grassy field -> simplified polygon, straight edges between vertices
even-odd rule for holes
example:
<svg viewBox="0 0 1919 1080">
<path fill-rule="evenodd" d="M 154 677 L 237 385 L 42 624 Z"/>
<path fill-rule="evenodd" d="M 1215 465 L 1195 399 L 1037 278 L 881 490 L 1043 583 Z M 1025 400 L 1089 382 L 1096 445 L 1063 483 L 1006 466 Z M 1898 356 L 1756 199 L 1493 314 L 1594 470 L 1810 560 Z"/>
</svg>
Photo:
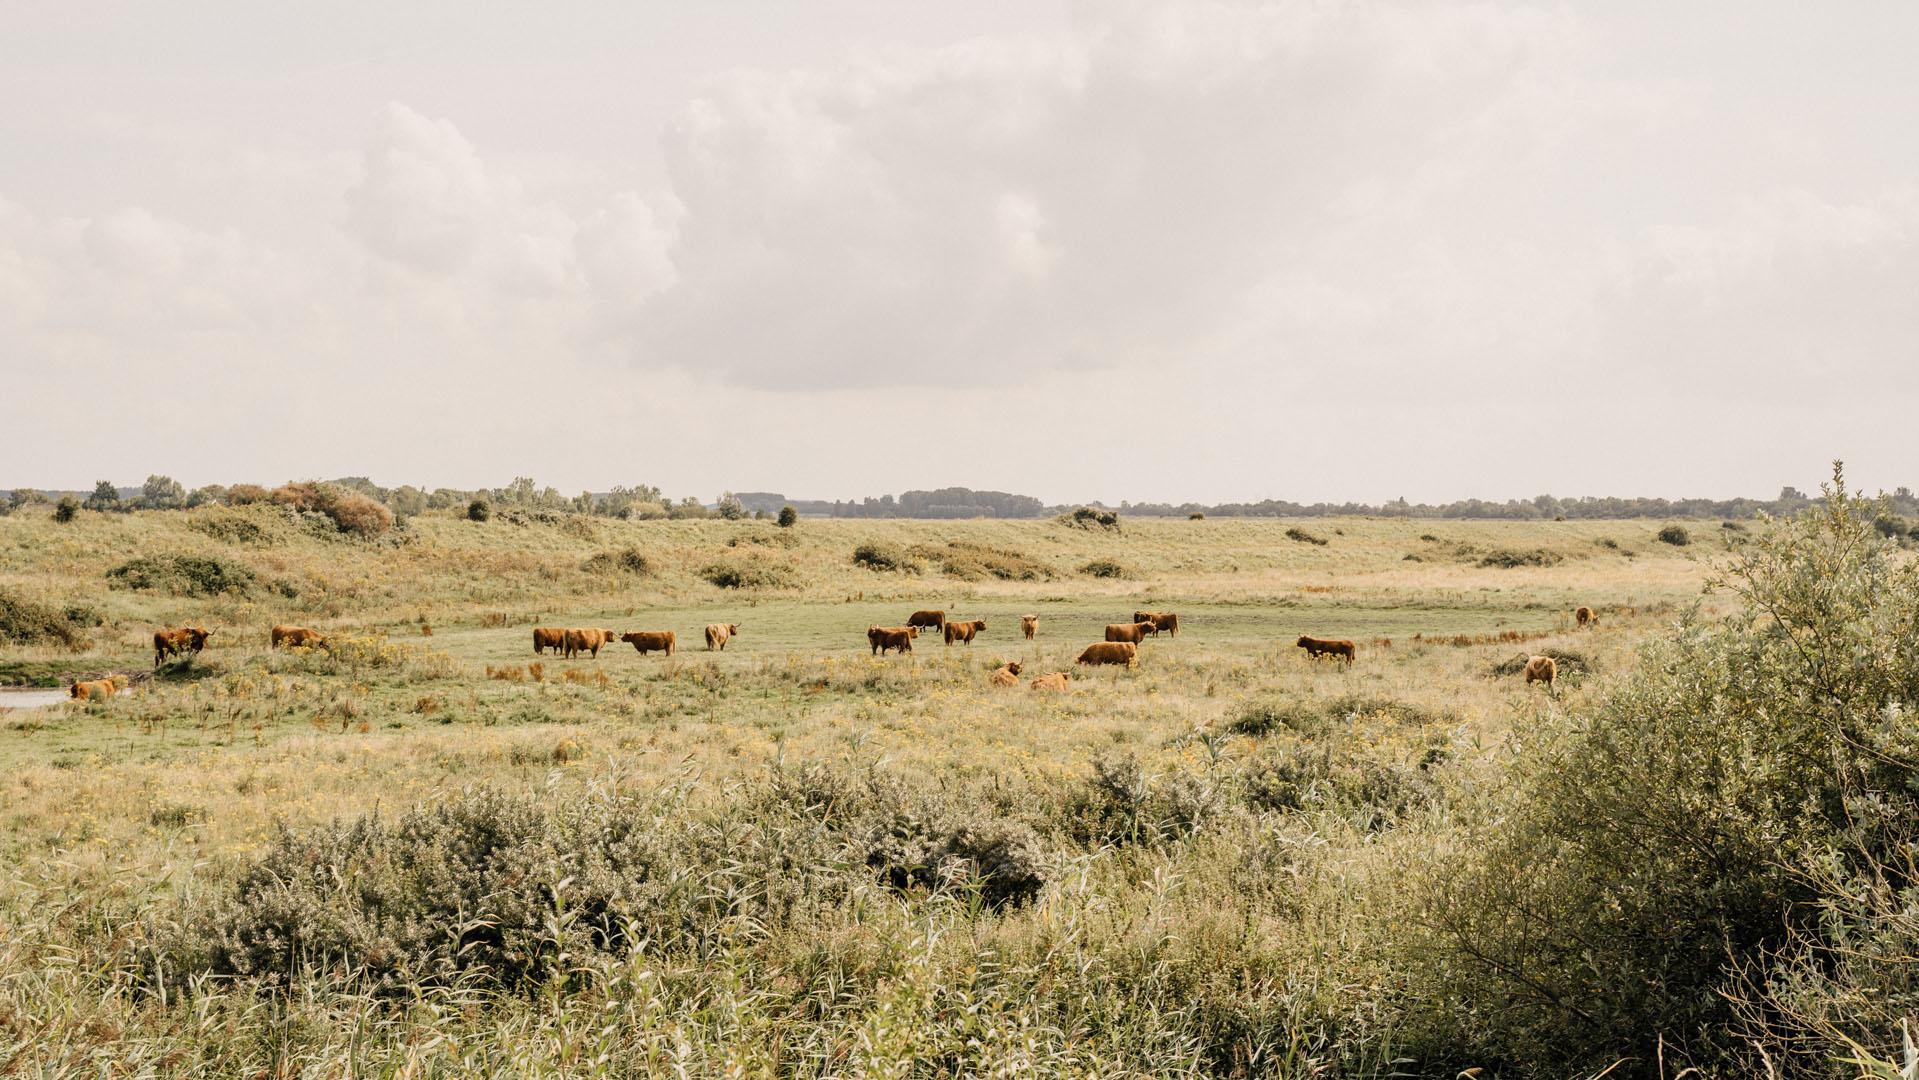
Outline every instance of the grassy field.
<svg viewBox="0 0 1919 1080">
<path fill-rule="evenodd" d="M 1473 1061 L 1410 1064 L 1403 1043 L 1417 1039 L 1399 959 L 1419 882 L 1443 858 L 1464 798 L 1499 775 L 1514 737 L 1633 673 L 1636 643 L 1673 625 L 1738 531 L 1694 523 L 1689 547 L 1658 542 L 1658 522 L 1136 521 L 1092 532 L 1055 522 L 616 522 L 568 517 L 520 524 L 423 515 L 381 541 L 344 540 L 269 506 L 51 518 L 31 509 L 0 520 L 0 587 L 55 609 L 87 608 L 84 648 L 13 644 L 0 649 L 0 682 L 47 686 L 82 675 L 128 673 L 134 686 L 111 700 L 0 714 L 6 881 L 0 885 L 0 1071 L 28 1075 L 981 1075 L 985 1074 L 1424 1075 Z M 246 908 L 244 880 L 333 822 L 397 822 L 498 796 L 556 815 L 645 812 L 676 845 L 670 864 L 703 906 L 626 896 L 616 907 L 646 932 L 526 931 L 554 952 L 528 973 L 401 944 L 286 952 L 282 971 L 250 974 L 200 916 Z M 639 656 L 625 644 L 573 662 L 530 654 L 534 625 L 676 631 L 678 654 Z M 1136 671 L 1074 669 L 1079 649 L 1140 607 L 1180 612 L 1182 633 L 1143 644 Z M 971 646 L 921 637 L 912 656 L 872 658 L 863 632 L 927 606 L 988 623 Z M 176 555 L 214 560 L 229 591 L 199 596 L 194 569 L 126 588 L 128 562 Z M 151 631 L 192 621 L 215 630 L 207 652 L 152 674 Z M 1004 661 L 1075 675 L 1065 696 L 991 688 L 987 674 Z M 269 626 L 310 625 L 336 642 L 332 654 L 270 652 Z M 1522 685 L 1510 662 L 1543 650 L 1563 657 L 1559 695 Z M 1291 643 L 1301 633 L 1358 640 L 1356 665 L 1313 664 Z M 876 544 L 914 567 L 880 572 L 853 562 L 857 547 Z M 706 622 L 741 624 L 725 653 L 703 651 Z M 1602 613 L 1597 630 L 1575 630 L 1569 613 L 1583 603 Z M 1020 640 L 1018 616 L 1040 615 L 1038 640 Z M 1018 842 L 973 840 L 1012 821 Z M 540 895 L 564 899 L 580 868 Z"/>
</svg>

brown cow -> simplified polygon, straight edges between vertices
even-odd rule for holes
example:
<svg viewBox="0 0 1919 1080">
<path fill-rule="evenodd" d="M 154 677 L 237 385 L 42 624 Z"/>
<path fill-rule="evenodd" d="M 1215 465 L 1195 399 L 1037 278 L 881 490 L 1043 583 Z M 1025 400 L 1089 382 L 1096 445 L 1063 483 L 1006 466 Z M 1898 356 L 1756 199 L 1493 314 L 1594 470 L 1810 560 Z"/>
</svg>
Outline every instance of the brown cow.
<svg viewBox="0 0 1919 1080">
<path fill-rule="evenodd" d="M 1546 683 L 1549 691 L 1555 691 L 1557 669 L 1555 660 L 1550 656 L 1537 655 L 1530 657 L 1523 669 L 1524 683 L 1529 686 L 1535 682 L 1542 681 Z"/>
<path fill-rule="evenodd" d="M 1179 618 L 1176 613 L 1164 612 L 1136 611 L 1134 615 L 1134 622 L 1140 624 L 1150 624 L 1154 627 L 1156 632 L 1164 632 L 1172 636 L 1177 636 L 1179 625 Z"/>
<path fill-rule="evenodd" d="M 874 654 L 883 656 L 887 650 L 896 650 L 902 654 L 912 651 L 912 640 L 917 637 L 918 627 L 884 627 L 872 626 L 867 633 L 869 643 Z"/>
<path fill-rule="evenodd" d="M 602 647 L 610 644 L 616 638 L 612 630 L 595 628 L 566 629 L 563 641 L 565 658 L 570 659 L 580 652 L 590 652 L 594 660 Z"/>
<path fill-rule="evenodd" d="M 533 644 L 536 654 L 543 655 L 545 650 L 549 648 L 557 652 L 564 650 L 566 630 L 562 628 L 546 627 L 535 627 L 533 631 Z"/>
<path fill-rule="evenodd" d="M 1081 653 L 1076 662 L 1083 665 L 1123 665 L 1130 668 L 1137 665 L 1138 645 L 1128 642 L 1104 642 L 1090 645 Z"/>
<path fill-rule="evenodd" d="M 1024 638 L 1029 641 L 1035 638 L 1039 616 L 1035 615 L 1025 615 L 1020 617 L 1021 627 Z"/>
<path fill-rule="evenodd" d="M 1030 688 L 1034 691 L 1057 691 L 1062 692 L 1068 690 L 1069 678 L 1067 672 L 1050 672 L 1031 681 Z"/>
<path fill-rule="evenodd" d="M 942 632 L 946 624 L 945 612 L 941 610 L 921 610 L 913 613 L 906 622 L 906 626 L 916 628 L 928 628 Z"/>
<path fill-rule="evenodd" d="M 718 650 L 723 652 L 729 639 L 739 633 L 739 623 L 730 624 L 708 624 L 705 629 L 705 636 L 708 651 Z"/>
<path fill-rule="evenodd" d="M 271 648 L 318 648 L 330 651 L 330 647 L 324 635 L 311 629 L 286 625 L 275 625 L 270 632 Z"/>
<path fill-rule="evenodd" d="M 1130 642 L 1135 644 L 1142 643 L 1147 633 L 1157 633 L 1152 623 L 1128 623 L 1124 624 L 1107 624 L 1105 628 L 1105 642 Z"/>
<path fill-rule="evenodd" d="M 1303 635 L 1297 639 L 1296 646 L 1307 650 L 1310 658 L 1317 659 L 1324 655 L 1331 655 L 1349 665 L 1354 662 L 1356 655 L 1356 646 L 1353 641 L 1345 639 L 1319 639 Z"/>
<path fill-rule="evenodd" d="M 205 646 L 211 631 L 199 627 L 188 626 L 161 630 L 154 633 L 153 640 L 155 654 L 154 667 L 158 668 L 166 657 L 176 655 L 197 655 Z"/>
<path fill-rule="evenodd" d="M 1590 626 L 1597 627 L 1598 615 L 1592 608 L 1583 605 L 1575 609 L 1574 616 L 1577 626 L 1582 628 Z"/>
<path fill-rule="evenodd" d="M 990 678 L 991 684 L 996 687 L 1017 687 L 1022 669 L 1018 662 L 1009 662 L 993 672 Z"/>
<path fill-rule="evenodd" d="M 984 620 L 970 620 L 955 622 L 947 622 L 944 627 L 944 639 L 946 644 L 950 645 L 956 640 L 970 644 L 974 637 L 986 629 L 986 624 Z"/>
<path fill-rule="evenodd" d="M 662 651 L 671 657 L 676 651 L 676 637 L 673 631 L 646 632 L 642 631 L 621 634 L 618 639 L 632 644 L 638 653 L 643 655 L 651 651 Z"/>
<path fill-rule="evenodd" d="M 127 685 L 126 676 L 113 676 L 105 679 L 76 681 L 70 688 L 70 698 L 77 700 L 87 700 L 104 699 L 112 696 Z"/>
</svg>

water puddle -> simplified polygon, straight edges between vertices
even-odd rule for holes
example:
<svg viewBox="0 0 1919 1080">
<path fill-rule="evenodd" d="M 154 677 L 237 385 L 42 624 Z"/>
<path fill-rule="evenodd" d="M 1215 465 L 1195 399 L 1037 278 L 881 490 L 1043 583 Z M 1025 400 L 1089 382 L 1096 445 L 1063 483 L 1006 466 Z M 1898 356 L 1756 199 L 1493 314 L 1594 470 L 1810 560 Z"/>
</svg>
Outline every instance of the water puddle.
<svg viewBox="0 0 1919 1080">
<path fill-rule="evenodd" d="M 62 689 L 11 688 L 0 688 L 0 711 L 16 709 L 34 709 L 56 704 L 69 698 L 69 690 Z"/>
</svg>

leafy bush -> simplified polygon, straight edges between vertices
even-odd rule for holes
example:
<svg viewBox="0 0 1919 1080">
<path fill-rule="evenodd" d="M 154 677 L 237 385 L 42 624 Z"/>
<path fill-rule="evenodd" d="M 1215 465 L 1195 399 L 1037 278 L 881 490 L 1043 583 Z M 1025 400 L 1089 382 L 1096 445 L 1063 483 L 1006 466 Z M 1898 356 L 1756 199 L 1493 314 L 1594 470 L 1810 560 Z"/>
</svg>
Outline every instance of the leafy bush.
<svg viewBox="0 0 1919 1080">
<path fill-rule="evenodd" d="M 1906 955 L 1911 897 L 1910 853 L 1919 842 L 1919 744 L 1909 712 L 1919 692 L 1919 567 L 1894 558 L 1837 470 L 1824 502 L 1746 543 L 1716 582 L 1741 603 L 1725 621 L 1688 620 L 1675 638 L 1645 648 L 1636 674 L 1590 711 L 1549 722 L 1530 742 L 1481 824 L 1451 849 L 1464 856 L 1439 869 L 1425 915 L 1436 939 L 1416 950 L 1417 995 L 1438 1004 L 1433 1041 L 1484 1062 L 1528 1060 L 1539 1074 L 1591 1073 L 1627 1053 L 1650 1055 L 1662 1039 L 1666 1061 L 1692 1061 L 1713 1073 L 1833 1076 L 1832 1062 L 1867 1054 L 1895 1058 L 1901 1017 L 1919 1004 Z"/>
<path fill-rule="evenodd" d="M 76 516 L 80 507 L 79 503 L 71 496 L 63 496 L 56 505 L 53 517 L 56 522 L 64 524 L 72 521 Z"/>
<path fill-rule="evenodd" d="M 1228 731 L 1239 735 L 1262 737 L 1284 729 L 1309 737 L 1351 727 L 1355 722 L 1370 721 L 1383 724 L 1416 727 L 1441 724 L 1456 724 L 1459 718 L 1451 712 L 1431 710 L 1421 706 L 1391 698 L 1357 695 L 1343 695 L 1337 698 L 1258 702 L 1247 704 L 1228 725 Z"/>
<path fill-rule="evenodd" d="M 1656 539 L 1660 542 L 1675 546 L 1687 546 L 1692 542 L 1689 532 L 1682 526 L 1678 524 L 1668 524 L 1660 529 L 1656 535 Z"/>
<path fill-rule="evenodd" d="M 1061 516 L 1056 520 L 1069 527 L 1091 530 L 1097 529 L 1112 531 L 1118 530 L 1120 526 L 1118 515 L 1110 511 L 1103 511 L 1088 507 L 1081 507 Z"/>
<path fill-rule="evenodd" d="M 729 492 L 723 495 L 717 504 L 717 513 L 720 518 L 731 521 L 744 520 L 748 515 L 744 506 L 736 496 Z"/>
<path fill-rule="evenodd" d="M 1593 673 L 1595 666 L 1589 655 L 1580 651 L 1550 647 L 1546 647 L 1535 653 L 1521 653 L 1493 665 L 1490 670 L 1491 675 L 1498 677 L 1510 677 L 1521 673 L 1532 655 L 1548 656 L 1555 661 L 1557 676 L 1562 677 L 1583 678 Z"/>
<path fill-rule="evenodd" d="M 852 561 L 857 565 L 876 571 L 893 571 L 916 572 L 920 569 L 920 563 L 909 558 L 898 546 L 877 542 L 868 542 L 857 545 L 852 555 Z"/>
<path fill-rule="evenodd" d="M 236 562 L 214 556 L 158 555 L 133 559 L 108 571 L 106 576 L 111 586 L 144 591 L 156 591 L 175 596 L 204 597 L 223 595 L 247 596 L 259 585 L 258 577 L 252 569 Z"/>
<path fill-rule="evenodd" d="M 1328 809 L 1352 820 L 1360 827 L 1374 832 L 1395 825 L 1413 811 L 1430 803 L 1434 797 L 1432 784 L 1418 771 L 1349 752 L 1349 748 L 1320 745 L 1290 747 L 1258 757 L 1245 768 L 1241 779 L 1249 805 L 1262 810 L 1285 812 Z"/>
<path fill-rule="evenodd" d="M 1079 569 L 1080 573 L 1094 578 L 1117 579 L 1128 577 L 1128 573 L 1122 565 L 1115 561 L 1104 559 L 1096 559 L 1083 564 Z"/>
<path fill-rule="evenodd" d="M 468 504 L 465 515 L 468 521 L 485 522 L 491 517 L 491 505 L 486 499 L 473 499 Z"/>
<path fill-rule="evenodd" d="M 269 512 L 234 509 L 232 510 L 202 511 L 190 517 L 188 523 L 190 528 L 221 541 L 237 544 L 263 546 L 273 543 L 280 537 Z"/>
<path fill-rule="evenodd" d="M 603 551 L 588 557 L 582 564 L 582 570 L 590 573 L 603 575 L 621 573 L 637 576 L 648 576 L 654 571 L 652 565 L 643 552 L 636 548 L 628 547 L 615 552 Z"/>
<path fill-rule="evenodd" d="M 1289 540 L 1311 544 L 1317 546 L 1327 546 L 1330 541 L 1326 538 L 1312 533 L 1302 528 L 1296 526 L 1287 528 L 1285 535 Z"/>
<path fill-rule="evenodd" d="M 293 482 L 272 491 L 272 501 L 302 514 L 320 514 L 329 520 L 339 533 L 367 538 L 381 535 L 393 527 L 394 519 L 392 512 L 382 504 L 364 495 L 332 485 L 309 482 Z"/>
<path fill-rule="evenodd" d="M 1188 521 L 1198 521 L 1205 520 L 1205 513 L 1196 511 L 1188 514 Z"/>
<path fill-rule="evenodd" d="M 249 483 L 234 484 L 227 489 L 226 498 L 227 503 L 232 506 L 241 506 L 272 501 L 272 493 L 263 486 Z"/>
<path fill-rule="evenodd" d="M 799 515 L 795 508 L 788 504 L 780 509 L 777 521 L 778 528 L 791 528 L 799 521 Z"/>
<path fill-rule="evenodd" d="M 784 567 L 761 562 L 714 562 L 701 569 L 700 576 L 717 587 L 729 589 L 772 589 L 789 587 L 792 583 L 790 574 Z"/>
<path fill-rule="evenodd" d="M 1486 568 L 1506 568 L 1554 566 L 1564 560 L 1562 555 L 1545 549 L 1520 550 L 1498 549 L 1485 553 L 1477 562 L 1478 566 Z"/>
<path fill-rule="evenodd" d="M 998 580 L 1019 581 L 1051 580 L 1055 575 L 1047 565 L 1015 550 L 959 541 L 952 541 L 943 546 L 922 544 L 914 546 L 907 551 L 910 557 L 937 563 L 946 575 L 960 580 L 977 581 L 990 577 Z"/>
<path fill-rule="evenodd" d="M 87 644 L 81 631 L 83 625 L 96 624 L 97 617 L 87 610 L 71 608 L 65 613 L 22 596 L 10 589 L 0 586 L 0 641 L 20 645 L 54 643 L 67 648 L 83 648 Z"/>
</svg>

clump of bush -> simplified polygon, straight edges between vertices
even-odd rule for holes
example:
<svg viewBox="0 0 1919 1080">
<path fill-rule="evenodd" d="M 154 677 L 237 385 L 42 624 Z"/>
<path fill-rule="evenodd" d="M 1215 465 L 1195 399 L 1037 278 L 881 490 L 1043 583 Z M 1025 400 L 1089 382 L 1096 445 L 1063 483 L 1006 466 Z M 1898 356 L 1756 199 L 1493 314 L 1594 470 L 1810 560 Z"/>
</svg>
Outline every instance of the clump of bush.
<svg viewBox="0 0 1919 1080">
<path fill-rule="evenodd" d="M 1356 723 L 1367 721 L 1388 725 L 1417 727 L 1456 724 L 1459 717 L 1448 711 L 1438 711 L 1393 698 L 1359 695 L 1342 695 L 1337 698 L 1254 702 L 1243 707 L 1226 729 L 1232 733 L 1252 737 L 1266 736 L 1284 729 L 1308 738 L 1351 727 Z"/>
<path fill-rule="evenodd" d="M 469 521 L 478 522 L 485 522 L 489 520 L 492 514 L 491 504 L 486 500 L 477 498 L 470 501 L 466 509 L 465 516 Z"/>
<path fill-rule="evenodd" d="M 1483 568 L 1497 568 L 1542 567 L 1552 566 L 1562 562 L 1564 557 L 1558 553 L 1543 548 L 1526 550 L 1497 549 L 1484 553 L 1475 564 Z"/>
<path fill-rule="evenodd" d="M 938 564 L 947 576 L 966 581 L 977 581 L 989 578 L 1011 581 L 1028 581 L 1051 580 L 1055 575 L 1049 566 L 1015 550 L 959 541 L 952 541 L 944 545 L 916 545 L 908 550 L 909 556 Z"/>
<path fill-rule="evenodd" d="M 326 518 L 339 533 L 365 538 L 381 535 L 393 527 L 394 519 L 392 512 L 382 504 L 366 496 L 329 484 L 310 482 L 292 482 L 274 490 L 271 497 L 274 502 L 301 514 L 318 514 Z"/>
<path fill-rule="evenodd" d="M 88 609 L 70 608 L 64 612 L 25 597 L 10 589 L 0 586 L 0 641 L 18 645 L 53 643 L 71 649 L 84 648 L 88 644 L 83 633 L 83 626 L 97 625 L 98 617 Z"/>
<path fill-rule="evenodd" d="M 280 536 L 270 519 L 271 513 L 233 509 L 204 510 L 190 516 L 188 523 L 190 528 L 221 541 L 242 545 L 265 546 L 274 543 Z"/>
<path fill-rule="evenodd" d="M 208 597 L 224 595 L 245 596 L 252 594 L 259 585 L 258 575 L 246 565 L 216 556 L 156 555 L 137 558 L 110 569 L 105 576 L 113 587 L 155 592 L 184 597 Z"/>
<path fill-rule="evenodd" d="M 773 589 L 789 587 L 792 583 L 790 574 L 784 567 L 762 562 L 743 562 L 722 561 L 709 564 L 700 570 L 700 576 L 717 587 L 729 589 Z"/>
<path fill-rule="evenodd" d="M 80 504 L 71 496 L 63 496 L 56 505 L 53 515 L 55 521 L 62 524 L 69 523 L 74 520 L 80 508 Z"/>
<path fill-rule="evenodd" d="M 1436 798 L 1434 785 L 1420 770 L 1351 753 L 1347 747 L 1321 744 L 1291 746 L 1260 755 L 1242 771 L 1241 780 L 1248 804 L 1257 809 L 1280 812 L 1327 810 L 1340 814 L 1370 832 L 1392 827 L 1416 809 L 1429 805 Z"/>
<path fill-rule="evenodd" d="M 782 506 L 778 515 L 776 525 L 781 528 L 790 528 L 797 524 L 799 517 L 797 510 L 792 505 Z"/>
<path fill-rule="evenodd" d="M 622 574 L 637 576 L 648 576 L 654 571 L 650 560 L 637 548 L 628 547 L 617 551 L 601 551 L 587 558 L 582 564 L 582 570 L 588 573 L 603 575 Z"/>
<path fill-rule="evenodd" d="M 855 564 L 873 571 L 918 573 L 922 568 L 921 564 L 895 545 L 877 542 L 867 542 L 856 546 L 851 559 Z"/>
<path fill-rule="evenodd" d="M 1118 516 L 1115 512 L 1099 510 L 1091 507 L 1081 507 L 1062 515 L 1056 520 L 1069 527 L 1091 530 L 1101 530 L 1116 531 L 1121 527 Z"/>
<path fill-rule="evenodd" d="M 1498 677 L 1508 677 L 1521 674 L 1532 655 L 1548 656 L 1554 660 L 1558 677 L 1582 678 L 1594 673 L 1595 663 L 1589 655 L 1580 651 L 1548 647 L 1531 654 L 1521 653 L 1493 665 L 1489 670 L 1492 675 Z"/>
<path fill-rule="evenodd" d="M 1656 539 L 1660 542 L 1675 546 L 1687 546 L 1692 542 L 1688 530 L 1681 525 L 1675 523 L 1666 525 L 1660 529 L 1656 535 Z"/>
<path fill-rule="evenodd" d="M 727 546 L 732 548 L 749 547 L 776 548 L 789 550 L 797 547 L 800 541 L 797 536 L 789 532 L 769 532 L 757 531 L 727 538 Z"/>
<path fill-rule="evenodd" d="M 1088 562 L 1079 567 L 1079 573 L 1095 578 L 1110 579 L 1121 579 L 1130 576 L 1125 568 L 1118 562 L 1107 559 L 1096 559 Z"/>
<path fill-rule="evenodd" d="M 1326 538 L 1310 532 L 1300 527 L 1294 526 L 1287 529 L 1285 536 L 1292 541 L 1311 544 L 1317 546 L 1326 546 L 1331 542 Z"/>
</svg>

